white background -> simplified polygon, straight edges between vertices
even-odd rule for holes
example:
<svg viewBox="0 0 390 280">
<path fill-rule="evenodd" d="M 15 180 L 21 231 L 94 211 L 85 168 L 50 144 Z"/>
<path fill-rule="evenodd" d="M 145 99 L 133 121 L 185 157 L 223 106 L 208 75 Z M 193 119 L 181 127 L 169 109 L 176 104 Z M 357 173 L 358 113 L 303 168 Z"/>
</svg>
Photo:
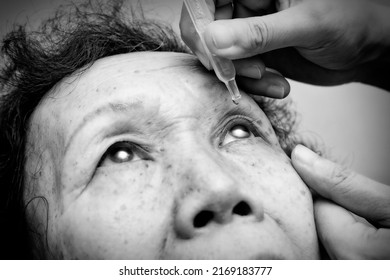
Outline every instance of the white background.
<svg viewBox="0 0 390 280">
<path fill-rule="evenodd" d="M 181 280 L 226 279 L 281 280 L 292 279 L 309 280 L 352 279 L 356 280 L 365 279 L 389 279 L 383 277 L 388 274 L 388 261 L 280 261 L 272 260 L 236 261 L 155 261 L 79 261 L 4 261 L 0 263 L 0 278 L 10 280 L 18 279 L 57 280 L 82 279 L 105 280 L 150 279 L 163 280 L 174 279 Z M 181 271 L 185 269 L 197 269 L 201 268 L 204 272 L 203 276 L 139 276 L 119 275 L 119 269 L 126 267 L 127 268 L 148 268 L 152 269 L 157 268 L 170 269 L 176 266 Z M 228 276 L 212 275 L 213 267 L 223 267 L 224 270 L 228 267 L 272 267 L 270 275 L 238 276 L 239 275 Z"/>
</svg>

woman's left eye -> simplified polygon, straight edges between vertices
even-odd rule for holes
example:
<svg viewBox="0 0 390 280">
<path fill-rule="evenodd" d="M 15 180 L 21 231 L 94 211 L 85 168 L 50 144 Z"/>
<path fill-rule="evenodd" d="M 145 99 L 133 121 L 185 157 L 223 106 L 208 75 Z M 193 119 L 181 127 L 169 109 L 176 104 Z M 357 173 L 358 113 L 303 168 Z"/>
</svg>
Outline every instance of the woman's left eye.
<svg viewBox="0 0 390 280">
<path fill-rule="evenodd" d="M 133 150 L 128 147 L 121 147 L 111 151 L 110 152 L 107 156 L 108 159 L 115 163 L 121 163 L 131 161 L 135 156 Z"/>
<path fill-rule="evenodd" d="M 114 164 L 119 164 L 133 161 L 138 160 L 148 160 L 151 158 L 147 151 L 136 145 L 130 142 L 118 142 L 110 146 L 101 159 L 98 165 L 100 167 L 109 165 Z"/>
<path fill-rule="evenodd" d="M 254 137 L 254 135 L 247 125 L 241 124 L 236 124 L 232 126 L 230 126 L 224 134 L 221 142 L 220 145 L 223 146 L 231 142 L 243 139 Z"/>
</svg>

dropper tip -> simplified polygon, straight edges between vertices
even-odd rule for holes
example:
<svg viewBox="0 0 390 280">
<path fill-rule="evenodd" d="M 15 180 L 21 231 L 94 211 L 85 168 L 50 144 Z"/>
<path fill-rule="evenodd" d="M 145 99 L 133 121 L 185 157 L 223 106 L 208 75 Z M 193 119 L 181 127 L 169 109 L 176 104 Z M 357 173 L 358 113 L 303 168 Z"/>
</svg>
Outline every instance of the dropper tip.
<svg viewBox="0 0 390 280">
<path fill-rule="evenodd" d="M 232 79 L 226 82 L 226 86 L 231 95 L 232 100 L 235 105 L 238 105 L 239 103 L 239 99 L 241 98 L 241 94 L 240 93 L 237 85 L 235 79 Z"/>
</svg>

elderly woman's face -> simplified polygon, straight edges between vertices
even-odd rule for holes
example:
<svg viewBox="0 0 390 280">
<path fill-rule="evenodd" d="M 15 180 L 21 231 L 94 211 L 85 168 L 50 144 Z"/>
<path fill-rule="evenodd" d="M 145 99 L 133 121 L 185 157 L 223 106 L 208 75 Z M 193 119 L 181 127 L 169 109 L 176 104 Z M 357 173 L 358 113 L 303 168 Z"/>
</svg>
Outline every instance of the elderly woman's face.
<svg viewBox="0 0 390 280">
<path fill-rule="evenodd" d="M 39 199 L 33 199 L 28 208 L 29 217 L 43 242 L 46 257 L 56 258 L 99 259 L 209 259 L 318 258 L 317 239 L 313 219 L 311 195 L 282 150 L 266 116 L 250 98 L 244 94 L 238 106 L 233 104 L 226 89 L 213 75 L 195 67 L 195 59 L 191 55 L 172 53 L 136 53 L 109 57 L 100 60 L 79 77 L 67 78 L 49 93 L 33 114 L 28 135 L 25 202 L 36 196 L 46 197 L 48 207 Z"/>
</svg>

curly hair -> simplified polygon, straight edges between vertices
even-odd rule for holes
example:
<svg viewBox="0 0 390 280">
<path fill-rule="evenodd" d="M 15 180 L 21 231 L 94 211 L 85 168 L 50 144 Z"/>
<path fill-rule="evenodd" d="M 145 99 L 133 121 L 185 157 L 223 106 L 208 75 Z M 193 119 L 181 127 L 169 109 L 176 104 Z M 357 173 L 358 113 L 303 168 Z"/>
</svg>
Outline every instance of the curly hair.
<svg viewBox="0 0 390 280">
<path fill-rule="evenodd" d="M 122 1 L 106 4 L 98 3 L 94 5 L 90 2 L 79 6 L 69 5 L 58 9 L 54 16 L 45 21 L 36 31 L 28 31 L 27 25 L 17 25 L 14 30 L 5 36 L 1 45 L 2 57 L 2 65 L 0 75 L 0 219 L 3 228 L 0 232 L 0 259 L 30 259 L 34 257 L 29 239 L 29 229 L 27 225 L 25 209 L 28 202 L 22 200 L 25 182 L 24 167 L 26 156 L 26 136 L 30 117 L 38 104 L 53 87 L 62 79 L 75 73 L 81 73 L 100 58 L 125 53 L 148 51 L 164 51 L 189 53 L 188 49 L 171 29 L 161 23 L 145 19 L 142 15 L 136 15 L 133 10 L 125 14 Z M 295 133 L 296 121 L 296 113 L 290 109 L 289 104 L 264 98 L 257 101 L 269 118 L 284 150 L 289 154 L 297 142 Z"/>
</svg>

